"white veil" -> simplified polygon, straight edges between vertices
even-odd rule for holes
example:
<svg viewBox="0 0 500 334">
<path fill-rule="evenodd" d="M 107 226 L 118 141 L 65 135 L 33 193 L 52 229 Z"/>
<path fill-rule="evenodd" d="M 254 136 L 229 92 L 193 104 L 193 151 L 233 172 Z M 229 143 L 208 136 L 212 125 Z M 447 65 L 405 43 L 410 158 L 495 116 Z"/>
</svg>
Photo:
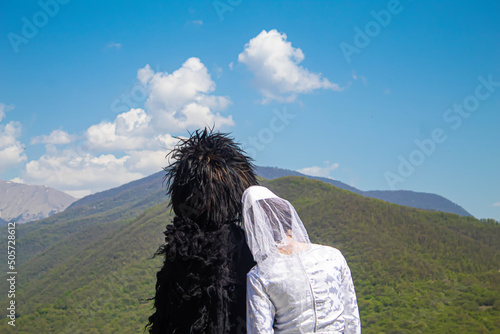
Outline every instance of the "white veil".
<svg viewBox="0 0 500 334">
<path fill-rule="evenodd" d="M 281 254 L 294 254 L 309 247 L 310 241 L 307 232 L 303 224 L 293 206 L 287 201 L 277 196 L 267 188 L 260 186 L 251 186 L 244 193 L 242 198 L 243 210 L 243 219 L 247 243 L 253 255 L 256 262 L 259 263 L 270 257 L 278 256 Z"/>
</svg>

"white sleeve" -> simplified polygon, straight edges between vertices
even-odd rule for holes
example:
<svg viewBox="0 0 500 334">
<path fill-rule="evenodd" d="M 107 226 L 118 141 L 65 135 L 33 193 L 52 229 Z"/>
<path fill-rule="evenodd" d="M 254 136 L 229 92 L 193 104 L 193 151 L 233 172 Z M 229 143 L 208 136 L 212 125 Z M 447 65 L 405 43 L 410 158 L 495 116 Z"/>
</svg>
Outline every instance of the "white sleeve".
<svg viewBox="0 0 500 334">
<path fill-rule="evenodd" d="M 270 334 L 274 333 L 273 327 L 275 312 L 275 308 L 265 291 L 264 286 L 259 278 L 251 272 L 247 276 L 247 334 Z"/>
<path fill-rule="evenodd" d="M 344 308 L 344 313 L 345 325 L 344 334 L 361 334 L 361 326 L 359 313 L 356 295 L 352 279 L 351 272 L 344 257 L 342 256 L 343 263 L 342 270 L 341 297 Z"/>
</svg>

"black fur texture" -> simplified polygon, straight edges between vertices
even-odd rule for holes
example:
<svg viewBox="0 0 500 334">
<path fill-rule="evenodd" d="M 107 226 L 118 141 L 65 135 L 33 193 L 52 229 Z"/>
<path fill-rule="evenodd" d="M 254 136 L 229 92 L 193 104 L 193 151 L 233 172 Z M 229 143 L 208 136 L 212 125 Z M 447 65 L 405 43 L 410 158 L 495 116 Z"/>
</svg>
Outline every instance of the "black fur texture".
<svg viewBox="0 0 500 334">
<path fill-rule="evenodd" d="M 217 133 L 205 129 L 194 132 L 188 139 L 182 140 L 171 153 L 172 162 L 166 169 L 167 194 L 171 196 L 171 203 L 175 216 L 172 224 L 168 225 L 165 233 L 165 243 L 156 254 L 164 256 L 164 265 L 157 274 L 156 293 L 154 299 L 155 313 L 149 317 L 149 333 L 209 334 L 246 333 L 246 309 L 245 305 L 246 285 L 246 274 L 255 263 L 245 241 L 244 231 L 241 227 L 241 198 L 245 189 L 257 183 L 253 165 L 250 159 L 227 134 Z"/>
</svg>

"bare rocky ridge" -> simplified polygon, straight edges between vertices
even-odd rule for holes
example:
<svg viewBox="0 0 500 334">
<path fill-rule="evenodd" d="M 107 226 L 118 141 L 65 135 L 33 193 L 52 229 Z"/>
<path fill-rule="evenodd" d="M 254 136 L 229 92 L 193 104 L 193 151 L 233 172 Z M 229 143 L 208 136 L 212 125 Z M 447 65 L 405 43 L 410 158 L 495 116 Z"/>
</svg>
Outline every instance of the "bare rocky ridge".
<svg viewBox="0 0 500 334">
<path fill-rule="evenodd" d="M 77 199 L 67 194 L 52 188 L 45 186 L 39 186 L 22 184 L 9 181 L 0 180 L 0 219 L 8 222 L 13 221 L 20 223 L 24 223 L 45 218 L 53 214 L 64 211 L 68 206 Z"/>
</svg>

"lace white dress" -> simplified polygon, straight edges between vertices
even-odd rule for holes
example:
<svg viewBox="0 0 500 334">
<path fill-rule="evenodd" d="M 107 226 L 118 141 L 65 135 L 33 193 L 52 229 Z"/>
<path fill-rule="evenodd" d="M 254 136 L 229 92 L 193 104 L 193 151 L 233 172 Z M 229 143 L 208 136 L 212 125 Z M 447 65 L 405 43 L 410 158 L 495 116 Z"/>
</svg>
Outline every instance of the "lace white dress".
<svg viewBox="0 0 500 334">
<path fill-rule="evenodd" d="M 268 266 L 266 259 L 253 268 L 247 275 L 247 334 L 261 333 L 279 333 L 283 334 L 300 333 L 361 333 L 360 319 L 355 291 L 350 270 L 343 255 L 336 248 L 313 244 L 309 244 L 307 249 L 290 255 L 274 256 Z"/>
</svg>

